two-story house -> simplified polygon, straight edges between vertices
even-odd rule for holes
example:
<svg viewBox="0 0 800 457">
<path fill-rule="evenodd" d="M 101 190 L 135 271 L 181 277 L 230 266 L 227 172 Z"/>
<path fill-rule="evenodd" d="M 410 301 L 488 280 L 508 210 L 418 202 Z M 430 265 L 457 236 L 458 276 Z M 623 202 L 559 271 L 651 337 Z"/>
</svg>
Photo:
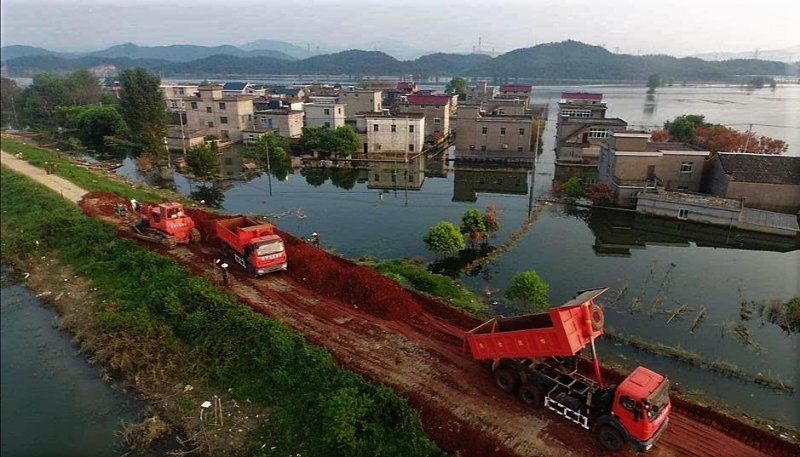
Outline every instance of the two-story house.
<svg viewBox="0 0 800 457">
<path fill-rule="evenodd" d="M 398 107 L 399 113 L 404 113 L 423 114 L 426 120 L 424 135 L 427 143 L 437 143 L 450 134 L 450 120 L 452 95 L 426 95 L 414 94 L 405 96 L 403 101 Z"/>
<path fill-rule="evenodd" d="M 415 155 L 423 150 L 425 125 L 427 121 L 424 115 L 415 113 L 392 115 L 384 113 L 361 113 L 357 119 L 356 130 L 363 140 L 363 154 L 392 154 Z"/>
<path fill-rule="evenodd" d="M 305 103 L 303 107 L 305 114 L 305 126 L 317 126 L 332 129 L 334 129 L 345 125 L 345 119 L 346 105 L 333 102 L 329 103 L 322 100 L 311 103 Z"/>
<path fill-rule="evenodd" d="M 347 88 L 342 88 L 339 93 L 337 102 L 346 106 L 345 113 L 345 118 L 346 122 L 356 122 L 356 114 L 361 113 L 373 113 L 382 111 L 382 90 L 373 90 L 359 89 L 352 87 Z"/>
<path fill-rule="evenodd" d="M 495 98 L 512 98 L 526 99 L 530 97 L 532 93 L 532 85 L 516 84 L 506 84 L 499 87 L 499 93 Z"/>
<path fill-rule="evenodd" d="M 635 207 L 639 193 L 653 192 L 659 189 L 689 192 L 698 192 L 701 185 L 705 158 L 711 153 L 682 143 L 673 143 L 651 142 L 649 133 L 641 132 L 611 132 L 607 142 L 601 145 L 599 162 L 598 179 L 608 184 L 614 192 L 616 206 Z"/>
<path fill-rule="evenodd" d="M 222 139 L 228 139 L 234 141 L 239 141 L 243 140 L 242 131 L 253 128 L 253 97 L 248 95 L 223 95 L 222 90 L 222 85 L 217 84 L 199 85 L 197 97 L 184 100 L 186 110 L 187 128 L 191 130 L 205 130 L 210 134 Z"/>
<path fill-rule="evenodd" d="M 483 112 L 479 106 L 471 105 L 462 105 L 458 110 L 456 118 L 457 125 L 456 146 L 457 154 L 462 157 L 478 155 L 488 158 L 523 159 L 531 159 L 532 124 L 533 120 L 532 115 L 494 115 Z M 485 154 L 475 154 L 481 151 Z"/>
<path fill-rule="evenodd" d="M 467 104 L 477 105 L 477 104 L 494 99 L 497 92 L 497 87 L 488 85 L 488 83 L 484 81 L 480 81 L 474 86 L 468 87 L 465 99 Z"/>
</svg>

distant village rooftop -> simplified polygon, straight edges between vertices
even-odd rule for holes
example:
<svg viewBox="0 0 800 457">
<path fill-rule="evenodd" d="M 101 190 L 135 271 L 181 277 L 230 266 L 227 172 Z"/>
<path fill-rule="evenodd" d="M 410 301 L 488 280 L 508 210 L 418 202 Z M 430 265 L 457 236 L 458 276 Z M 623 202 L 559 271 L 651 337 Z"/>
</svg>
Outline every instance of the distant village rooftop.
<svg viewBox="0 0 800 457">
<path fill-rule="evenodd" d="M 731 180 L 741 182 L 751 182 L 775 184 L 785 184 L 800 185 L 800 157 L 774 155 L 747 153 L 718 152 L 720 162 L 725 173 L 731 176 Z"/>
<path fill-rule="evenodd" d="M 603 97 L 603 93 L 578 92 L 561 92 L 561 100 L 577 100 L 598 101 L 602 101 Z"/>
<path fill-rule="evenodd" d="M 531 85 L 509 84 L 505 85 L 501 85 L 499 89 L 500 93 L 507 93 L 509 92 L 514 93 L 518 92 L 523 93 L 531 93 L 532 89 Z"/>
<path fill-rule="evenodd" d="M 690 205 L 726 209 L 739 210 L 743 208 L 742 200 L 736 199 L 719 197 L 705 194 L 659 190 L 657 193 L 644 193 L 639 195 L 639 198 L 648 198 L 679 203 L 686 205 Z"/>
<path fill-rule="evenodd" d="M 450 95 L 407 95 L 406 100 L 408 104 L 427 105 L 444 105 L 448 103 L 452 100 Z"/>
</svg>

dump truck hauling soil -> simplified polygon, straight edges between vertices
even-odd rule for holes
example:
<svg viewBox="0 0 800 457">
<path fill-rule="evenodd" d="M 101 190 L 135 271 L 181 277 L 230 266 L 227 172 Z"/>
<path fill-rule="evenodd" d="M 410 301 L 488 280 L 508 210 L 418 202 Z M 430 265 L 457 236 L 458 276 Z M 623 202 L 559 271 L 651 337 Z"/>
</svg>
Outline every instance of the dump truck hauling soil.
<svg viewBox="0 0 800 457">
<path fill-rule="evenodd" d="M 423 425 L 429 435 L 446 451 L 467 456 L 559 456 L 612 455 L 603 449 L 592 434 L 546 411 L 530 409 L 494 387 L 488 366 L 475 362 L 463 348 L 463 333 L 481 322 L 428 297 L 407 290 L 370 269 L 331 255 L 287 233 L 278 231 L 285 241 L 289 262 L 288 271 L 252 279 L 240 268 L 231 268 L 233 279 L 229 288 L 242 302 L 261 314 L 280 320 L 331 352 L 340 364 L 402 393 L 420 411 Z M 675 400 L 670 426 L 649 455 L 661 457 L 674 456 L 754 456 L 800 456 L 800 447 L 707 408 Z M 214 236 L 213 221 L 221 216 L 196 209 L 186 208 L 203 235 L 203 242 L 167 251 L 151 244 L 142 244 L 172 257 L 198 275 L 211 279 L 219 277 L 213 261 L 221 256 L 220 243 Z M 114 205 L 124 200 L 111 194 L 94 192 L 86 195 L 80 204 L 85 213 L 115 222 Z M 622 455 L 635 455 L 629 447 Z"/>
</svg>

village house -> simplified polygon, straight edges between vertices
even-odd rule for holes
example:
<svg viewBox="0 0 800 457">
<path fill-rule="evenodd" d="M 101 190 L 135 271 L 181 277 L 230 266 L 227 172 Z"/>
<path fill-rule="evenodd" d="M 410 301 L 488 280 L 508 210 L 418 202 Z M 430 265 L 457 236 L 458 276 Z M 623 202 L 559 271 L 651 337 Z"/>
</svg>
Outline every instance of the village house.
<svg viewBox="0 0 800 457">
<path fill-rule="evenodd" d="M 603 94 L 599 93 L 579 92 L 562 92 L 559 102 L 559 119 L 564 117 L 571 118 L 606 118 L 607 105 L 603 100 Z"/>
<path fill-rule="evenodd" d="M 642 193 L 655 192 L 660 189 L 690 192 L 699 192 L 703 173 L 703 164 L 709 152 L 681 143 L 650 142 L 650 133 L 638 132 L 611 132 L 607 142 L 601 145 L 599 163 L 598 180 L 607 183 L 614 192 L 616 206 L 635 207 L 638 195 Z"/>
<path fill-rule="evenodd" d="M 286 87 L 278 86 L 274 86 L 267 88 L 267 94 L 270 99 L 282 100 L 291 104 L 293 103 L 304 102 L 308 94 L 305 88 L 301 86 L 290 86 Z"/>
<path fill-rule="evenodd" d="M 304 111 L 300 110 L 284 109 L 270 109 L 255 111 L 256 122 L 252 131 L 246 132 L 249 140 L 256 139 L 262 134 L 269 133 L 288 138 L 299 138 L 302 134 L 302 129 L 304 125 Z"/>
<path fill-rule="evenodd" d="M 497 94 L 495 98 L 512 98 L 526 99 L 530 97 L 532 93 L 532 85 L 512 84 L 507 84 L 499 86 L 499 94 Z"/>
<path fill-rule="evenodd" d="M 473 155 L 477 152 L 482 152 L 486 155 L 496 158 L 515 159 L 531 159 L 532 124 L 533 118 L 529 115 L 493 115 L 482 112 L 480 106 L 470 105 L 462 105 L 459 109 L 456 116 L 457 122 L 456 149 L 461 157 Z"/>
<path fill-rule="evenodd" d="M 338 103 L 330 103 L 321 100 L 310 103 L 306 103 L 302 106 L 305 113 L 305 126 L 315 126 L 334 129 L 345 125 L 345 105 Z"/>
<path fill-rule="evenodd" d="M 709 194 L 727 198 L 742 199 L 747 207 L 796 215 L 800 212 L 800 157 L 744 153 L 719 152 L 707 160 L 703 186 L 703 191 Z"/>
<path fill-rule="evenodd" d="M 339 91 L 338 103 L 346 105 L 345 114 L 345 120 L 348 122 L 356 122 L 356 114 L 361 113 L 373 113 L 382 111 L 382 90 L 372 90 L 358 89 L 353 87 L 343 88 Z"/>
<path fill-rule="evenodd" d="M 406 161 L 405 157 L 397 157 L 397 162 L 370 162 L 367 177 L 367 189 L 395 190 L 410 190 L 417 191 L 421 189 L 426 179 L 425 155 L 419 155 Z"/>
<path fill-rule="evenodd" d="M 183 102 L 187 99 L 192 98 L 196 98 L 199 86 L 196 84 L 161 84 L 160 89 L 164 97 L 168 109 L 174 111 L 183 111 L 185 108 Z"/>
<path fill-rule="evenodd" d="M 521 99 L 517 98 L 512 99 L 496 98 L 481 102 L 482 110 L 492 115 L 524 115 L 529 114 L 528 111 L 529 99 L 525 98 Z"/>
<path fill-rule="evenodd" d="M 222 89 L 223 95 L 241 95 L 264 96 L 266 92 L 265 87 L 245 82 L 228 82 L 223 85 Z"/>
<path fill-rule="evenodd" d="M 404 154 L 413 155 L 422 151 L 424 146 L 424 135 L 426 119 L 424 115 L 414 113 L 391 115 L 384 113 L 362 113 L 357 116 L 356 131 L 363 140 L 363 154 Z"/>
<path fill-rule="evenodd" d="M 399 113 L 418 114 L 423 114 L 426 120 L 424 134 L 426 142 L 433 144 L 437 143 L 450 134 L 450 122 L 452 95 L 421 95 L 415 94 L 406 96 L 403 103 L 398 106 Z"/>
<path fill-rule="evenodd" d="M 477 104 L 494 99 L 497 92 L 497 86 L 489 86 L 487 82 L 482 81 L 477 83 L 477 85 L 468 87 L 465 100 L 468 104 Z"/>
<path fill-rule="evenodd" d="M 216 84 L 198 86 L 198 96 L 185 100 L 186 118 L 186 129 L 194 131 L 203 130 L 221 139 L 228 139 L 232 141 L 243 141 L 242 130 L 253 129 L 253 97 L 248 95 L 223 95 L 222 90 L 222 85 Z"/>
</svg>

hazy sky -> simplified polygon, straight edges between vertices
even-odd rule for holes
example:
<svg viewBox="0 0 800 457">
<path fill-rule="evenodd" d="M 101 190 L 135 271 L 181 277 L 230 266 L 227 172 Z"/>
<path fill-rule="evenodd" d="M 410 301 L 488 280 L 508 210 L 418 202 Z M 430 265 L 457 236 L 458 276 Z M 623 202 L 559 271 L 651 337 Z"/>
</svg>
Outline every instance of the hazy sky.
<svg viewBox="0 0 800 457">
<path fill-rule="evenodd" d="M 241 1 L 175 0 L 158 2 L 130 0 L 71 1 L 61 0 L 2 0 L 2 45 L 25 44 L 56 50 L 94 50 L 125 42 L 147 45 L 190 43 L 203 45 L 240 44 L 257 39 L 277 39 L 305 46 L 335 47 L 364 46 L 377 41 L 396 40 L 418 49 L 468 52 L 482 38 L 484 51 L 504 51 L 540 43 L 573 39 L 628 53 L 665 53 L 680 56 L 703 52 L 768 50 L 800 44 L 800 1 L 761 0 L 741 2 L 737 0 L 622 0 L 428 1 L 343 0 L 339 1 Z"/>
</svg>

